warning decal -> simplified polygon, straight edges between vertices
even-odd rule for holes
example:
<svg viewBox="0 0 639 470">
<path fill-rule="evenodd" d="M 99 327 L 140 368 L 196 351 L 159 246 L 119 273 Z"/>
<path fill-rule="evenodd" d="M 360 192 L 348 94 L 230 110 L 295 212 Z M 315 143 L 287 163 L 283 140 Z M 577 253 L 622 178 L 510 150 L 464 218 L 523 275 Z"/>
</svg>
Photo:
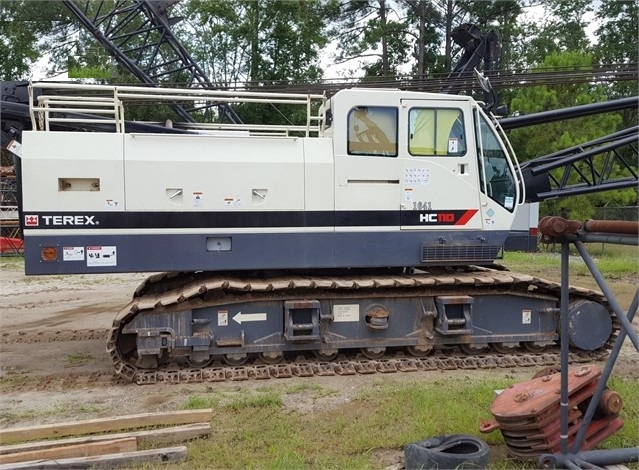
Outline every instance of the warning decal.
<svg viewBox="0 0 639 470">
<path fill-rule="evenodd" d="M 85 247 L 63 247 L 63 261 L 84 261 L 85 257 Z"/>
<path fill-rule="evenodd" d="M 114 246 L 86 246 L 87 262 L 87 266 L 117 266 L 117 248 Z"/>
</svg>

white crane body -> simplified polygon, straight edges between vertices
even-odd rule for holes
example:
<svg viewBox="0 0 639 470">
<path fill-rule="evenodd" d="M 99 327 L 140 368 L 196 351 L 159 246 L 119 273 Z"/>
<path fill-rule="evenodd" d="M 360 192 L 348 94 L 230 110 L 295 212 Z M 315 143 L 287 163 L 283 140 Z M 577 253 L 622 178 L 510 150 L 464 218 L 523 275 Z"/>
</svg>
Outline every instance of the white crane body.
<svg viewBox="0 0 639 470">
<path fill-rule="evenodd" d="M 395 267 L 480 263 L 493 263 L 512 224 L 519 196 L 512 157 L 475 101 L 470 97 L 387 90 L 350 89 L 339 92 L 329 100 L 310 95 L 301 100 L 304 107 L 314 99 L 320 103 L 320 112 L 305 132 L 283 126 L 273 129 L 231 124 L 218 129 L 201 127 L 184 134 L 125 133 L 122 112 L 114 124 L 117 132 L 35 130 L 24 132 L 22 168 L 28 274 L 145 271 Z M 115 101 L 133 100 L 149 90 L 128 86 L 126 94 L 114 86 Z M 39 248 L 53 243 L 62 248 L 56 260 L 43 263 Z M 152 94 L 147 100 L 172 97 L 166 92 Z M 255 100 L 269 100 L 268 94 L 256 93 Z M 92 109 L 83 101 L 83 110 Z M 40 110 L 34 107 L 35 121 Z"/>
</svg>

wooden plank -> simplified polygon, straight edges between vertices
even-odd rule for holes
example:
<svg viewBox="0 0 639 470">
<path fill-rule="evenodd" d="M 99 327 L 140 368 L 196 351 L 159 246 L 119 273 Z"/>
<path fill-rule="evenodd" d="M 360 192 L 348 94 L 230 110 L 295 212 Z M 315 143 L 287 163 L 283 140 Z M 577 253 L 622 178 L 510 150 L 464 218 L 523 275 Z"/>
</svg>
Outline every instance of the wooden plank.
<svg viewBox="0 0 639 470">
<path fill-rule="evenodd" d="M 157 429 L 114 434 L 110 434 L 91 436 L 30 442 L 5 446 L 0 446 L 0 456 L 20 452 L 25 452 L 68 445 L 86 444 L 96 442 L 100 442 L 108 440 L 121 439 L 132 437 L 136 438 L 138 446 L 154 444 L 160 444 L 165 445 L 178 443 L 210 434 L 211 428 L 210 423 L 198 423 Z"/>
<path fill-rule="evenodd" d="M 203 409 L 201 410 L 193 410 L 166 412 L 150 413 L 103 418 L 82 421 L 50 424 L 46 425 L 4 429 L 0 430 L 0 443 L 5 444 L 38 439 L 104 432 L 160 425 L 175 425 L 210 421 L 213 416 L 212 409 Z"/>
<path fill-rule="evenodd" d="M 132 452 L 137 450 L 137 440 L 134 436 L 129 438 L 105 440 L 105 441 L 55 447 L 15 453 L 0 456 L 0 464 L 13 463 L 45 459 L 48 460 L 74 458 L 117 453 Z"/>
<path fill-rule="evenodd" d="M 152 468 L 162 463 L 172 463 L 186 460 L 187 454 L 187 448 L 184 446 L 174 447 L 148 450 L 113 454 L 66 459 L 52 460 L 39 460 L 12 464 L 0 465 L 0 470 L 31 470 L 54 469 L 73 469 L 102 468 L 109 469 L 126 467 L 136 465 L 146 465 Z"/>
</svg>

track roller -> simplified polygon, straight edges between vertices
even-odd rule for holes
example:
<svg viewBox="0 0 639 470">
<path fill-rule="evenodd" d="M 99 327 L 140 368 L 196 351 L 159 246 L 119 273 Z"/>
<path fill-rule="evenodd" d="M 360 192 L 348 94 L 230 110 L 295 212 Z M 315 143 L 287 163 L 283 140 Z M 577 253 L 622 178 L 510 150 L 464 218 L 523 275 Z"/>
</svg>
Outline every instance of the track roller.
<svg viewBox="0 0 639 470">
<path fill-rule="evenodd" d="M 486 351 L 488 345 L 484 344 L 460 344 L 458 345 L 461 351 L 468 355 L 477 355 L 481 354 Z"/>
<path fill-rule="evenodd" d="M 409 346 L 407 347 L 407 351 L 411 356 L 418 357 L 426 357 L 430 355 L 434 352 L 434 349 L 430 346 L 422 346 L 416 345 L 418 346 Z"/>
<path fill-rule="evenodd" d="M 373 348 L 375 347 L 371 348 L 363 348 L 361 349 L 361 353 L 368 359 L 375 360 L 373 359 L 378 359 L 384 356 L 386 349 L 385 347 Z"/>
<path fill-rule="evenodd" d="M 273 351 L 275 352 L 265 352 L 259 353 L 259 356 L 260 360 L 266 364 L 276 364 L 280 362 L 284 359 L 284 356 L 282 352 L 278 351 Z"/>
<path fill-rule="evenodd" d="M 338 350 L 334 349 L 328 349 L 326 350 L 314 350 L 313 352 L 314 354 L 319 360 L 324 361 L 331 361 L 335 359 L 338 355 Z"/>
<path fill-rule="evenodd" d="M 516 351 L 519 345 L 519 343 L 506 343 L 498 342 L 496 343 L 491 343 L 491 345 L 490 345 L 495 352 L 502 354 L 510 354 Z"/>
<path fill-rule="evenodd" d="M 526 350 L 532 353 L 540 353 L 546 350 L 548 346 L 548 344 L 529 341 L 527 342 L 523 342 L 522 345 Z"/>
<path fill-rule="evenodd" d="M 186 359 L 186 361 L 191 367 L 196 368 L 203 368 L 208 366 L 212 363 L 213 359 L 213 358 L 209 356 L 207 357 L 199 357 L 191 356 Z"/>
<path fill-rule="evenodd" d="M 246 363 L 248 359 L 248 354 L 242 353 L 238 353 L 236 354 L 226 354 L 222 356 L 224 362 L 231 366 L 238 366 L 242 365 Z"/>
</svg>

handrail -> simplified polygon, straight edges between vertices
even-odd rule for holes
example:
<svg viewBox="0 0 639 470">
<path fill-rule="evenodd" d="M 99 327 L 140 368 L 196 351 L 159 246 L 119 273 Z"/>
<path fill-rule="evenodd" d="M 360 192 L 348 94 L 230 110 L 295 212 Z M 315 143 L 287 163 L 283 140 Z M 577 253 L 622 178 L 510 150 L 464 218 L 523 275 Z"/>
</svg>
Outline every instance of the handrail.
<svg viewBox="0 0 639 470">
<path fill-rule="evenodd" d="M 204 102 L 225 103 L 254 103 L 304 106 L 306 111 L 306 123 L 297 125 L 190 123 L 180 123 L 179 127 L 189 130 L 204 130 L 208 127 L 229 130 L 279 131 L 287 135 L 291 132 L 302 133 L 307 137 L 314 133 L 319 135 L 324 119 L 323 110 L 327 98 L 321 94 L 280 93 L 274 92 L 213 90 L 100 85 L 42 82 L 34 82 L 29 85 L 30 111 L 33 129 L 50 131 L 50 123 L 88 123 L 114 124 L 116 132 L 123 133 L 125 128 L 124 107 L 128 104 L 185 102 L 200 103 Z M 35 90 L 41 90 L 39 97 Z M 315 106 L 317 115 L 312 110 Z"/>
</svg>

